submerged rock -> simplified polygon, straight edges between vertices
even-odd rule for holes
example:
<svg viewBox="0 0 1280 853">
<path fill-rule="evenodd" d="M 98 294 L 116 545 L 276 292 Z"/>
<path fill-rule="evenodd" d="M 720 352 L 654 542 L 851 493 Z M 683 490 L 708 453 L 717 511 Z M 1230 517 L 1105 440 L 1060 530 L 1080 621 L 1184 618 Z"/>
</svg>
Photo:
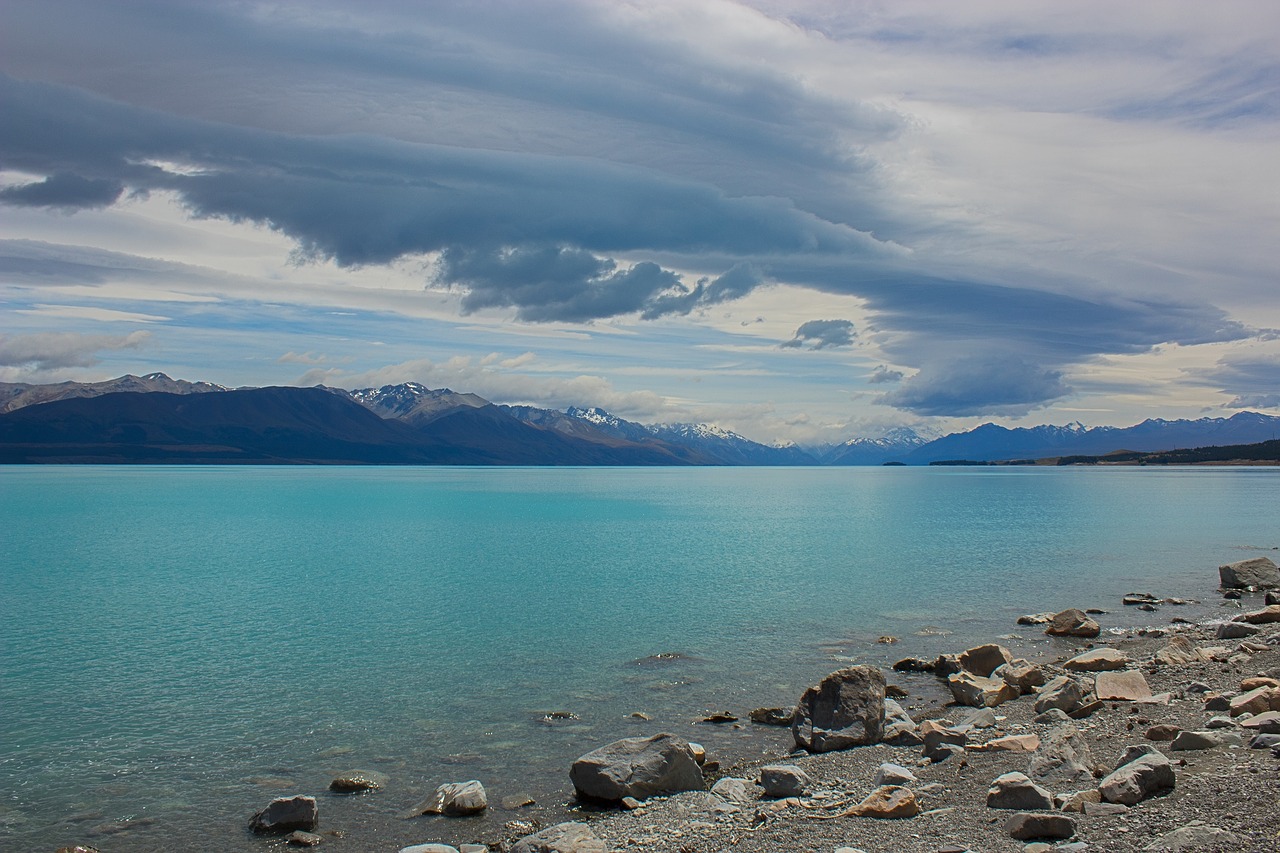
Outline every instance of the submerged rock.
<svg viewBox="0 0 1280 853">
<path fill-rule="evenodd" d="M 387 784 L 388 777 L 384 774 L 373 771 L 357 770 L 351 770 L 340 774 L 333 779 L 329 786 L 329 790 L 336 793 L 358 793 L 379 790 Z"/>
<path fill-rule="evenodd" d="M 1052 636 L 1069 636 L 1089 638 L 1097 637 L 1100 633 L 1100 625 L 1079 609 L 1071 608 L 1055 614 L 1050 621 L 1045 633 Z"/>
<path fill-rule="evenodd" d="M 311 831 L 318 825 L 318 807 L 315 797 L 301 795 L 288 798 L 275 798 L 262 810 L 253 815 L 249 822 L 250 829 L 256 834 L 284 834 L 296 830 Z"/>
</svg>

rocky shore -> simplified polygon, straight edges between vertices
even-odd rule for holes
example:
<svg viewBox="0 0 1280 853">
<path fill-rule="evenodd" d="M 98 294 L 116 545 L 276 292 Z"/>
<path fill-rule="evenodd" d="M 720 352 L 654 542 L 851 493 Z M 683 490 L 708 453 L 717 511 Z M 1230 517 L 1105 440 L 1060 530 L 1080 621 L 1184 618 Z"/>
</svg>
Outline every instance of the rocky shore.
<svg viewBox="0 0 1280 853">
<path fill-rule="evenodd" d="M 1172 618 L 1158 627 L 1106 632 L 1083 610 L 1028 615 L 1018 622 L 1056 639 L 1025 660 L 997 641 L 928 659 L 902 658 L 890 669 L 855 665 L 833 673 L 800 697 L 794 709 L 756 709 L 749 717 L 777 734 L 778 752 L 771 759 L 722 768 L 696 744 L 667 733 L 601 745 L 566 769 L 580 801 L 561 822 L 518 819 L 456 848 L 427 838 L 400 853 L 646 853 L 778 853 L 783 850 L 840 853 L 961 853 L 965 851 L 1280 851 L 1280 568 L 1262 558 L 1220 567 L 1220 615 L 1194 623 L 1153 595 L 1139 592 L 1103 606 L 1143 608 Z M 320 828 L 313 797 L 277 799 L 251 818 L 267 849 L 314 845 L 350 850 L 339 835 Z M 476 781 L 443 784 L 414 814 L 469 815 L 488 808 L 485 791 Z M 335 791 L 377 790 L 381 779 L 356 771 L 334 780 Z M 927 701 L 942 685 L 953 702 Z"/>
</svg>

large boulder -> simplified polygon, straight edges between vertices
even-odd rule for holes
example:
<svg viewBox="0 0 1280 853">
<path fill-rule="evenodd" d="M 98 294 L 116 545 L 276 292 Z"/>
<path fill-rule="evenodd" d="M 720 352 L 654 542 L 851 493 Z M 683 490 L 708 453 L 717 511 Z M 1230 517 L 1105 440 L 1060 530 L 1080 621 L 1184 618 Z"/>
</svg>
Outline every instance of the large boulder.
<svg viewBox="0 0 1280 853">
<path fill-rule="evenodd" d="M 1234 622 L 1245 623 L 1253 625 L 1259 625 L 1280 623 L 1280 604 L 1272 604 L 1261 609 L 1237 615 L 1231 620 Z"/>
<path fill-rule="evenodd" d="M 1176 782 L 1173 767 L 1166 757 L 1151 747 L 1134 747 L 1129 750 L 1119 767 L 1101 781 L 1098 786 L 1104 800 L 1130 806 L 1149 798 L 1165 794 L 1174 789 Z"/>
<path fill-rule="evenodd" d="M 1230 699 L 1228 709 L 1231 716 L 1236 717 L 1246 714 L 1259 714 L 1269 711 L 1280 711 L 1280 688 L 1262 686 L 1240 694 Z"/>
<path fill-rule="evenodd" d="M 586 823 L 568 822 L 556 825 L 520 839 L 510 849 L 509 853 L 609 853 L 605 843 L 595 836 Z"/>
<path fill-rule="evenodd" d="M 956 702 L 963 705 L 978 707 L 994 707 L 1017 698 L 1021 695 L 1020 689 L 1001 678 L 982 677 L 968 672 L 960 672 L 947 677 L 948 686 Z"/>
<path fill-rule="evenodd" d="M 250 829 L 257 834 L 284 834 L 297 830 L 311 831 L 318 823 L 318 807 L 315 797 L 301 795 L 288 798 L 275 798 L 262 810 L 253 815 L 249 822 Z"/>
<path fill-rule="evenodd" d="M 797 746 L 812 752 L 824 752 L 877 743 L 882 737 L 885 713 L 885 682 L 883 674 L 876 668 L 868 666 L 853 666 L 832 673 L 816 686 L 807 689 L 798 702 L 792 724 L 793 737 Z"/>
<path fill-rule="evenodd" d="M 1280 567 L 1267 557 L 1259 557 L 1225 565 L 1219 567 L 1221 586 L 1228 589 L 1250 588 L 1269 589 L 1280 587 Z"/>
<path fill-rule="evenodd" d="M 882 741 L 888 744 L 906 746 L 919 744 L 921 740 L 917 732 L 918 726 L 898 702 L 892 699 L 886 699 L 884 704 L 885 710 L 885 715 L 882 733 Z"/>
<path fill-rule="evenodd" d="M 574 762 L 570 771 L 571 780 L 580 796 L 609 801 L 619 801 L 625 797 L 643 799 L 656 794 L 706 789 L 702 772 L 687 741 L 672 734 L 664 733 L 646 738 L 628 738 L 619 740 L 584 755 Z"/>
<path fill-rule="evenodd" d="M 987 807 L 996 809 L 1033 810 L 1052 810 L 1054 806 L 1053 796 L 1049 791 L 1033 782 L 1024 774 L 1017 772 L 1010 772 L 1002 775 L 993 780 L 987 794 Z"/>
<path fill-rule="evenodd" d="M 759 782 L 765 797 L 777 799 L 806 796 L 814 782 L 805 771 L 796 765 L 769 765 L 761 768 Z"/>
<path fill-rule="evenodd" d="M 1017 688 L 1021 694 L 1029 694 L 1045 684 L 1048 679 L 1043 669 L 1038 665 L 1022 659 L 1015 659 L 998 667 L 992 672 L 991 677 L 1002 679 L 1012 686 Z"/>
<path fill-rule="evenodd" d="M 1100 633 L 1100 625 L 1079 609 L 1071 608 L 1054 614 L 1045 630 L 1046 634 L 1053 636 L 1068 636 L 1090 638 L 1097 637 Z"/>
</svg>

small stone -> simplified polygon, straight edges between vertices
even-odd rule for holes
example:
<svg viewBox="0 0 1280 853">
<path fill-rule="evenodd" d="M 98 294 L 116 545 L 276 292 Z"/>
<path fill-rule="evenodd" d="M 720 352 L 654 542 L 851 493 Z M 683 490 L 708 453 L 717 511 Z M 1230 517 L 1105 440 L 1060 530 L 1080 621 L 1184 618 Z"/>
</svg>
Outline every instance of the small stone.
<svg viewBox="0 0 1280 853">
<path fill-rule="evenodd" d="M 1183 730 L 1179 732 L 1171 744 L 1170 749 L 1176 751 L 1187 751 L 1211 749 L 1219 746 L 1223 743 L 1215 733 L 1207 731 L 1200 732 Z"/>
<path fill-rule="evenodd" d="M 711 792 L 729 802 L 744 803 L 754 799 L 753 789 L 755 784 L 745 779 L 726 777 L 718 780 L 711 788 Z"/>
<path fill-rule="evenodd" d="M 894 671 L 903 672 L 933 672 L 935 667 L 935 662 L 912 657 L 908 657 L 895 662 L 892 667 Z"/>
<path fill-rule="evenodd" d="M 1062 666 L 1068 670 L 1087 672 L 1115 670 L 1123 669 L 1130 663 L 1130 659 L 1124 653 L 1112 648 L 1107 647 L 1092 650 L 1082 653 L 1067 661 Z"/>
<path fill-rule="evenodd" d="M 1205 825 L 1197 821 L 1192 824 L 1164 834 L 1143 849 L 1147 851 L 1158 851 L 1162 853 L 1172 853 L 1172 851 L 1188 851 L 1188 853 L 1207 849 L 1224 850 L 1238 848 L 1241 839 L 1232 833 L 1216 827 Z"/>
<path fill-rule="evenodd" d="M 1100 633 L 1100 627 L 1097 622 L 1078 609 L 1071 608 L 1055 614 L 1050 621 L 1045 633 L 1051 636 L 1069 636 L 1089 638 L 1097 637 Z"/>
<path fill-rule="evenodd" d="M 1160 742 L 1173 741 L 1177 736 L 1181 730 L 1177 726 L 1170 724 L 1158 724 L 1150 727 L 1145 734 L 1146 739 Z"/>
<path fill-rule="evenodd" d="M 358 770 L 351 770 L 340 774 L 332 780 L 329 786 L 329 790 L 336 793 L 359 793 L 380 790 L 387 782 L 386 775 L 372 771 Z"/>
<path fill-rule="evenodd" d="M 1043 724 L 1061 722 L 1071 719 L 1061 708 L 1051 707 L 1033 717 L 1033 722 Z"/>
<path fill-rule="evenodd" d="M 510 849 L 509 853 L 608 853 L 608 849 L 604 842 L 597 838 L 586 823 L 568 822 L 556 825 L 520 839 Z"/>
<path fill-rule="evenodd" d="M 1040 625 L 1049 623 L 1053 619 L 1053 614 L 1049 613 L 1041 613 L 1039 614 L 1029 614 L 1021 616 L 1016 620 L 1017 624 L 1024 625 Z"/>
<path fill-rule="evenodd" d="M 749 719 L 753 722 L 764 725 L 783 726 L 790 726 L 794 715 L 794 708 L 757 708 L 749 712 Z"/>
<path fill-rule="evenodd" d="M 1113 816 L 1126 813 L 1129 809 L 1126 805 L 1116 803 L 1104 802 L 1093 803 L 1088 802 L 1083 805 L 1083 811 L 1086 816 L 1094 817 L 1103 816 Z"/>
<path fill-rule="evenodd" d="M 881 819 L 899 819 L 913 817 L 921 813 L 921 809 L 913 791 L 909 788 L 898 786 L 886 785 L 876 789 L 857 805 L 851 808 L 851 813 L 857 816 Z"/>
<path fill-rule="evenodd" d="M 460 844 L 458 847 L 459 853 L 489 853 L 489 849 L 486 845 L 475 843 L 469 844 Z"/>
<path fill-rule="evenodd" d="M 1264 687 L 1280 687 L 1280 679 L 1261 676 L 1256 676 L 1243 679 L 1240 684 L 1240 691 L 1248 691 Z"/>
<path fill-rule="evenodd" d="M 1025 774 L 1018 772 L 1010 772 L 1002 775 L 993 780 L 987 794 L 986 804 L 989 808 L 1000 809 L 1031 810 L 1050 810 L 1054 808 L 1053 796 L 1048 790 L 1032 782 Z"/>
<path fill-rule="evenodd" d="M 525 793 L 508 795 L 503 796 L 500 802 L 501 807 L 506 810 L 515 810 L 536 804 L 536 802 L 531 796 Z"/>
<path fill-rule="evenodd" d="M 997 723 L 995 712 L 989 708 L 984 707 L 969 713 L 963 718 L 956 728 L 961 729 L 969 728 L 970 729 L 981 729 L 994 727 Z"/>
<path fill-rule="evenodd" d="M 439 843 L 424 843 L 401 848 L 399 853 L 461 853 L 458 849 L 450 845 Z"/>
<path fill-rule="evenodd" d="M 1042 668 L 1023 659 L 1016 659 L 998 667 L 992 674 L 992 678 L 1001 678 L 1011 685 L 1017 687 L 1021 694 L 1029 694 L 1045 684 L 1049 680 Z"/>
<path fill-rule="evenodd" d="M 1089 789 L 1061 797 L 1059 807 L 1062 811 L 1076 813 L 1083 813 L 1087 804 L 1101 802 L 1101 793 L 1096 789 Z"/>
<path fill-rule="evenodd" d="M 475 779 L 459 783 L 446 783 L 438 786 L 433 795 L 401 816 L 407 818 L 428 814 L 442 814 L 448 816 L 467 816 L 484 811 L 488 806 L 487 795 L 481 783 Z"/>
<path fill-rule="evenodd" d="M 1018 813 L 1010 817 L 1005 824 L 1005 830 L 1012 837 L 1019 840 L 1029 840 L 1039 838 L 1071 838 L 1075 833 L 1075 823 L 1070 817 L 1059 814 Z"/>
<path fill-rule="evenodd" d="M 882 635 L 877 640 L 877 644 L 894 644 L 899 642 L 899 638 L 889 635 Z"/>
<path fill-rule="evenodd" d="M 1171 638 L 1164 648 L 1157 651 L 1154 656 L 1154 662 L 1161 665 L 1176 666 L 1207 660 L 1203 652 L 1184 636 L 1178 635 Z"/>
<path fill-rule="evenodd" d="M 764 796 L 776 799 L 805 796 L 812 785 L 812 779 L 800 767 L 793 765 L 772 765 L 761 768 L 759 784 L 764 788 Z"/>
<path fill-rule="evenodd" d="M 994 644 L 987 644 L 969 649 L 959 655 L 959 664 L 966 671 L 982 677 L 989 677 L 996 668 L 1011 661 L 1012 656 L 1007 648 Z"/>
<path fill-rule="evenodd" d="M 1218 625 L 1215 634 L 1215 638 L 1228 640 L 1248 638 L 1261 632 L 1261 628 L 1256 625 L 1249 624 L 1242 622 L 1229 621 Z"/>
<path fill-rule="evenodd" d="M 1267 711 L 1247 717 L 1243 717 L 1236 721 L 1243 729 L 1255 730 L 1259 732 L 1273 734 L 1280 733 L 1280 712 L 1274 711 Z"/>
<path fill-rule="evenodd" d="M 627 796 L 622 798 L 620 802 L 621 807 L 627 810 L 635 810 L 641 808 L 643 804 L 638 800 L 636 798 Z"/>
<path fill-rule="evenodd" d="M 700 720 L 701 722 L 715 724 L 719 724 L 737 722 L 739 718 L 728 711 L 723 711 L 710 714 Z"/>
<path fill-rule="evenodd" d="M 296 830 L 285 837 L 285 842 L 293 846 L 306 847 L 314 847 L 320 845 L 323 840 L 322 836 L 312 833 Z"/>
<path fill-rule="evenodd" d="M 917 781 L 917 776 L 910 770 L 895 763 L 883 763 L 877 768 L 872 783 L 878 787 L 889 785 L 894 786 L 907 786 Z"/>
<path fill-rule="evenodd" d="M 1037 735 L 1028 734 L 1026 735 L 1010 735 L 994 739 L 978 746 L 972 747 L 978 751 L 992 751 L 1033 752 L 1039 748 L 1041 740 Z"/>
</svg>

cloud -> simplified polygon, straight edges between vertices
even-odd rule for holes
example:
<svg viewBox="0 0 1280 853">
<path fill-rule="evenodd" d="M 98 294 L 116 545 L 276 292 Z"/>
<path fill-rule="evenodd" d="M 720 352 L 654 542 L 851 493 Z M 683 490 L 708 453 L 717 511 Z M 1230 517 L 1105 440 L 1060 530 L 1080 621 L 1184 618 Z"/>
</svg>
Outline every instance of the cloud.
<svg viewBox="0 0 1280 853">
<path fill-rule="evenodd" d="M 852 345 L 854 338 L 854 324 L 847 320 L 837 319 L 835 320 L 814 320 L 803 323 L 796 331 L 793 338 L 779 345 L 783 348 L 801 348 L 807 344 L 811 349 L 819 349 Z"/>
<path fill-rule="evenodd" d="M 15 186 L 0 188 L 0 203 L 18 206 L 58 208 L 68 210 L 100 208 L 114 204 L 124 192 L 124 184 L 116 180 L 85 178 L 75 174 L 61 172 L 53 174 L 41 181 Z"/>
<path fill-rule="evenodd" d="M 1280 355 L 1262 354 L 1250 354 L 1221 359 L 1215 367 L 1211 368 L 1186 371 L 1195 383 L 1218 388 L 1222 393 L 1235 395 L 1233 399 L 1222 406 L 1229 409 L 1280 408 Z"/>
<path fill-rule="evenodd" d="M 22 368 L 34 371 L 44 371 L 60 368 L 92 366 L 98 362 L 97 353 L 106 350 L 134 349 L 143 345 L 151 334 L 145 331 L 136 331 L 123 336 L 64 333 L 41 333 L 26 335 L 0 335 L 0 366 Z"/>
<path fill-rule="evenodd" d="M 889 368 L 885 365 L 878 365 L 873 371 L 868 380 L 871 384 L 879 384 L 894 383 L 902 380 L 905 374 L 901 371 L 895 370 Z"/>
<path fill-rule="evenodd" d="M 925 416 L 938 415 L 957 416 L 990 415 L 1019 416 L 1071 393 L 1060 372 L 1046 369 L 1011 353 L 1004 356 L 992 355 L 968 357 L 922 368 L 921 372 L 903 382 L 898 388 L 876 398 L 876 402 Z"/>
</svg>

